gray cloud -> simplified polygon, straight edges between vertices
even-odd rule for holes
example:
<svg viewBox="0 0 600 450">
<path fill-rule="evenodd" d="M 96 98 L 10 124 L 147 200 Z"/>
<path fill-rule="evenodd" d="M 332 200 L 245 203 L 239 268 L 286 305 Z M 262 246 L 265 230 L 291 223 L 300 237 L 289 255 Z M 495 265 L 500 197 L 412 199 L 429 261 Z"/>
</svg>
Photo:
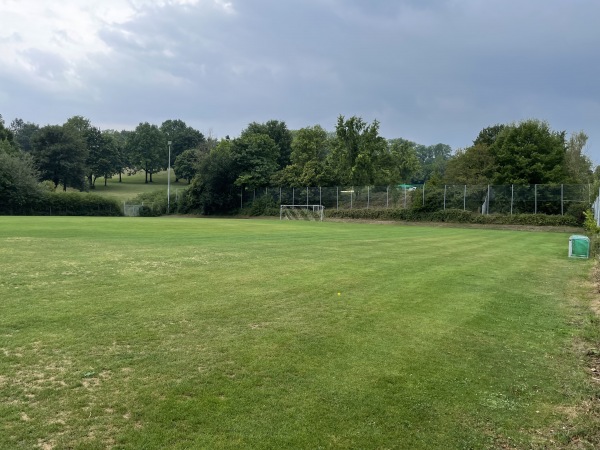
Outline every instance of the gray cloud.
<svg viewBox="0 0 600 450">
<path fill-rule="evenodd" d="M 12 104 L 1 111 L 5 117 L 13 115 L 40 122 L 63 120 L 74 114 L 86 115 L 95 123 L 133 127 L 143 120 L 157 123 L 168 118 L 180 118 L 204 131 L 211 129 L 220 136 L 238 134 L 250 121 L 285 120 L 292 129 L 317 123 L 332 130 L 338 114 L 362 116 L 366 121 L 379 120 L 385 137 L 403 137 L 427 144 L 446 142 L 454 148 L 468 146 L 482 127 L 535 117 L 549 122 L 554 129 L 572 132 L 584 129 L 590 136 L 589 154 L 600 163 L 600 135 L 596 130 L 600 115 L 600 94 L 597 82 L 600 63 L 594 56 L 600 40 L 594 21 L 600 14 L 600 4 L 592 0 L 566 2 L 559 0 L 502 1 L 454 0 L 405 1 L 313 0 L 283 2 L 272 0 L 232 1 L 233 15 L 206 2 L 185 6 L 170 4 L 142 8 L 126 22 L 106 24 L 97 34 L 108 50 L 91 52 L 75 69 L 81 85 L 76 98 L 65 101 L 0 70 L 0 80 L 24 98 L 6 92 Z M 41 77 L 60 79 L 60 74 L 73 70 L 71 63 L 33 48 L 26 53 Z M 41 119 L 38 104 L 54 104 L 53 115 Z"/>
</svg>

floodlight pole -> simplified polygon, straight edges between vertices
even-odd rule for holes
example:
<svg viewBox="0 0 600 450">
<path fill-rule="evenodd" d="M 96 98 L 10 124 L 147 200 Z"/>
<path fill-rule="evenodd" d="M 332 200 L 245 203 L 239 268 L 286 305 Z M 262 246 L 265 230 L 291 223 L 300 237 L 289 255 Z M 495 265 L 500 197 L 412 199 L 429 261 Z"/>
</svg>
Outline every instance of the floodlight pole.
<svg viewBox="0 0 600 450">
<path fill-rule="evenodd" d="M 168 189 L 167 210 L 167 214 L 171 213 L 170 212 L 170 178 L 171 166 L 170 162 L 171 158 L 171 147 L 172 141 L 169 140 L 168 143 Z"/>
</svg>

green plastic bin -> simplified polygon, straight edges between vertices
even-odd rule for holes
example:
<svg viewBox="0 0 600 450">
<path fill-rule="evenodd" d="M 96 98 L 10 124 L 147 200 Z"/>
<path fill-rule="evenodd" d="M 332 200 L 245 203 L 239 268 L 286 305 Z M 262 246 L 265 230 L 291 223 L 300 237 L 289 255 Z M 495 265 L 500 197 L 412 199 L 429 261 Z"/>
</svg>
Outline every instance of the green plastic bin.
<svg viewBox="0 0 600 450">
<path fill-rule="evenodd" d="M 589 258 L 590 248 L 590 240 L 587 236 L 577 235 L 572 235 L 569 239 L 569 258 L 582 258 L 586 259 Z"/>
</svg>

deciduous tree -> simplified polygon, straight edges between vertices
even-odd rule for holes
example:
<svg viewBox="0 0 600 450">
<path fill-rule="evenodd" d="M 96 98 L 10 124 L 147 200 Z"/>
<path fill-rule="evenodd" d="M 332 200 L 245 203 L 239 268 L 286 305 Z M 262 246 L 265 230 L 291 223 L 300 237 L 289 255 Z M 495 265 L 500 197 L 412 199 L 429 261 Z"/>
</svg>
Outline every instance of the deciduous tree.
<svg viewBox="0 0 600 450">
<path fill-rule="evenodd" d="M 333 161 L 332 166 L 336 168 L 335 181 L 344 184 L 351 184 L 356 186 L 373 184 L 382 156 L 385 152 L 387 145 L 385 139 L 379 136 L 379 123 L 376 119 L 370 126 L 361 118 L 354 116 L 347 120 L 340 114 L 336 127 L 336 136 L 331 157 Z"/>
<path fill-rule="evenodd" d="M 126 145 L 133 165 L 136 169 L 144 170 L 145 174 L 145 183 L 152 182 L 152 174 L 162 169 L 166 168 L 168 157 L 167 141 L 165 137 L 158 127 L 145 122 L 138 125 L 135 130 L 128 137 Z"/>
<path fill-rule="evenodd" d="M 495 161 L 489 146 L 476 140 L 477 143 L 466 149 L 459 149 L 454 156 L 447 163 L 444 179 L 447 183 L 468 184 L 486 184 L 490 183 Z"/>
<path fill-rule="evenodd" d="M 238 196 L 238 190 L 234 184 L 236 180 L 236 161 L 233 149 L 234 143 L 228 139 L 223 139 L 207 154 L 202 154 L 197 173 L 188 192 L 187 202 L 190 209 L 200 210 L 205 214 L 229 211 L 237 206 Z"/>
<path fill-rule="evenodd" d="M 527 120 L 515 125 L 506 126 L 498 135 L 495 141 L 489 148 L 494 160 L 493 184 L 536 184 L 561 183 L 565 181 L 567 173 L 565 167 L 565 132 L 557 132 L 550 129 L 548 123 L 536 120 Z"/>
<path fill-rule="evenodd" d="M 171 159 L 170 164 L 172 167 L 177 157 L 187 150 L 192 149 L 198 149 L 206 140 L 203 134 L 199 131 L 189 126 L 183 121 L 178 119 L 174 120 L 165 120 L 161 125 L 160 130 L 167 141 L 171 141 Z M 176 172 L 176 182 L 178 182 L 179 177 Z"/>
<path fill-rule="evenodd" d="M 187 179 L 189 184 L 198 171 L 198 167 L 200 160 L 201 154 L 199 149 L 189 149 L 184 151 L 176 158 L 173 166 L 175 174 L 178 179 Z"/>
<path fill-rule="evenodd" d="M 17 145 L 21 151 L 26 152 L 32 152 L 32 139 L 35 134 L 39 131 L 40 127 L 36 123 L 25 122 L 21 119 L 17 118 L 12 121 L 10 127 L 14 134 L 14 139 Z"/>
<path fill-rule="evenodd" d="M 244 133 L 241 137 L 234 140 L 232 148 L 233 156 L 235 163 L 235 172 L 237 176 L 235 185 L 250 188 L 264 187 L 270 185 L 271 178 L 278 168 L 277 160 L 278 156 L 278 148 L 274 141 L 268 135 L 264 134 Z"/>
<path fill-rule="evenodd" d="M 86 144 L 82 136 L 70 127 L 50 125 L 42 128 L 33 138 L 33 148 L 32 152 L 43 180 L 51 180 L 57 186 L 62 183 L 64 191 L 70 186 L 81 190 L 85 189 L 87 150 Z"/>
<path fill-rule="evenodd" d="M 571 134 L 566 144 L 565 164 L 569 183 L 582 184 L 589 183 L 593 178 L 592 163 L 588 156 L 585 154 L 584 150 L 588 140 L 588 136 L 582 131 Z"/>
<path fill-rule="evenodd" d="M 290 158 L 290 164 L 280 171 L 277 177 L 277 184 L 281 186 L 285 185 L 297 187 L 304 186 L 323 186 L 329 184 L 330 177 L 327 169 L 326 162 L 327 157 L 331 150 L 331 146 L 332 142 L 327 133 L 321 126 L 317 125 L 316 126 L 303 128 L 295 132 L 291 146 L 292 150 Z"/>
<path fill-rule="evenodd" d="M 40 199 L 42 192 L 38 182 L 38 172 L 32 157 L 28 154 L 11 155 L 6 153 L 0 152 L 0 200 L 0 214 L 16 214 L 23 213 L 28 206 L 33 205 Z"/>
<path fill-rule="evenodd" d="M 285 122 L 276 120 L 270 120 L 263 124 L 255 122 L 250 123 L 246 129 L 241 134 L 242 137 L 247 134 L 263 134 L 269 136 L 276 144 L 278 154 L 277 159 L 278 169 L 281 169 L 290 164 L 291 148 L 293 137 Z"/>
<path fill-rule="evenodd" d="M 410 183 L 415 176 L 421 171 L 421 165 L 416 153 L 415 144 L 409 141 L 402 139 L 393 139 L 388 142 L 387 151 L 383 157 L 381 166 L 378 172 L 378 177 L 382 184 Z"/>
</svg>

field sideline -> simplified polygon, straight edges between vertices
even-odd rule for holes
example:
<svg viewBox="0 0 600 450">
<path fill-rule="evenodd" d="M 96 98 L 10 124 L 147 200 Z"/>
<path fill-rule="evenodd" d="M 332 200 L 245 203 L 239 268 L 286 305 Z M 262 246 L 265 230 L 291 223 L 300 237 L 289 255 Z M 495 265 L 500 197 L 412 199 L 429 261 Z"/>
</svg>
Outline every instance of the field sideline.
<svg viewBox="0 0 600 450">
<path fill-rule="evenodd" d="M 568 233 L 364 224 L 180 218 L 123 218 L 1 217 L 0 228 L 0 448 L 88 449 L 287 448 L 524 448 L 567 445 L 573 412 L 591 393 L 581 356 L 573 350 L 587 312 L 586 295 L 592 262 L 567 259 Z"/>
</svg>

